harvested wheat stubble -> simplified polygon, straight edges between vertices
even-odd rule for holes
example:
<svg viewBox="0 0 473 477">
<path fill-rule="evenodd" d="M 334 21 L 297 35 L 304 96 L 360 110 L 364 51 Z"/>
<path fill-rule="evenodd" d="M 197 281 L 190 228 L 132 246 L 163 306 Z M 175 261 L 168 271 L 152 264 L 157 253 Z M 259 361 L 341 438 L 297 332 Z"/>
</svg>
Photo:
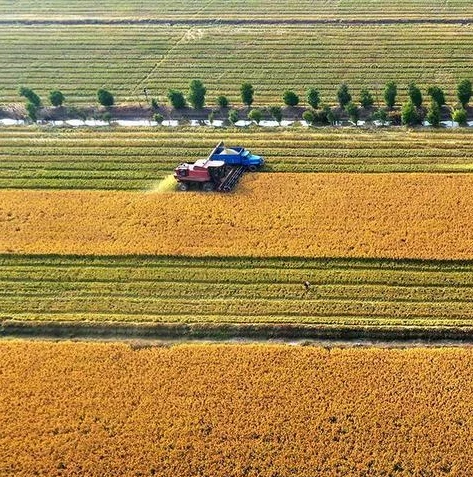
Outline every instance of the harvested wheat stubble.
<svg viewBox="0 0 473 477">
<path fill-rule="evenodd" d="M 328 259 L 169 257 L 43 256 L 4 255 L 0 257 L 0 320 L 13 320 L 49 328 L 53 321 L 67 327 L 76 322 L 101 324 L 112 332 L 117 329 L 116 324 L 131 323 L 195 323 L 215 325 L 238 324 L 271 324 L 274 330 L 284 324 L 310 324 L 327 329 L 337 326 L 342 330 L 347 326 L 368 326 L 386 329 L 422 327 L 431 334 L 435 329 L 450 327 L 447 332 L 460 327 L 466 332 L 473 325 L 473 262 L 442 262 L 383 260 Z M 309 280 L 311 284 L 308 290 L 303 289 L 303 280 Z"/>
<path fill-rule="evenodd" d="M 268 159 L 264 170 L 276 172 L 470 172 L 473 167 L 473 129 L 437 130 L 373 130 L 324 128 L 315 130 L 280 129 L 276 131 L 263 129 L 226 129 L 223 134 L 221 130 L 180 128 L 176 130 L 148 128 L 134 129 L 116 128 L 112 130 L 90 129 L 59 129 L 17 127 L 0 129 L 0 189 L 74 189 L 141 190 L 154 188 L 159 180 L 166 176 L 181 162 L 191 162 L 208 156 L 210 150 L 224 137 L 227 145 L 242 145 Z"/>
<path fill-rule="evenodd" d="M 392 24 L 362 25 L 219 25 L 213 22 L 208 25 L 22 25 L 0 25 L 0 103 L 19 102 L 18 85 L 26 85 L 32 88 L 45 100 L 50 91 L 59 87 L 66 97 L 68 105 L 95 104 L 97 88 L 104 87 L 113 93 L 117 102 L 145 103 L 143 88 L 148 86 L 150 94 L 161 103 L 167 103 L 166 92 L 171 88 L 187 91 L 191 79 L 200 78 L 207 86 L 207 104 L 212 107 L 218 94 L 226 95 L 233 105 L 241 105 L 240 86 L 243 81 L 250 81 L 255 87 L 255 105 L 281 104 L 281 94 L 288 89 L 295 89 L 305 103 L 305 91 L 310 87 L 317 87 L 324 103 L 336 103 L 337 84 L 348 83 L 354 102 L 358 101 L 361 88 L 368 87 L 377 101 L 381 102 L 384 83 L 394 80 L 398 85 L 398 102 L 407 101 L 407 84 L 415 81 L 424 92 L 431 83 L 443 87 L 449 104 L 456 103 L 455 86 L 459 80 L 469 76 L 472 67 L 471 48 L 473 40 L 473 25 L 423 24 L 414 25 Z"/>
<path fill-rule="evenodd" d="M 342 19 L 441 19 L 462 19 L 473 16 L 473 7 L 469 0 L 431 0 L 427 1 L 411 0 L 399 0 L 387 3 L 382 0 L 343 0 L 329 3 L 325 0 L 260 0 L 256 1 L 240 0 L 162 0 L 106 0 L 99 2 L 87 0 L 64 2 L 64 0 L 47 0 L 40 2 L 29 0 L 16 0 L 12 9 L 12 0 L 0 0 L 0 17 L 11 21 L 20 19 L 43 20 L 59 19 L 80 20 L 85 18 L 104 19 L 181 19 L 207 19 L 212 22 L 218 19 L 254 19 L 262 18 L 266 20 L 311 19 L 337 20 Z"/>
<path fill-rule="evenodd" d="M 161 476 L 264 477 L 362 476 L 403 475 L 428 476 L 451 475 L 466 477 L 472 475 L 471 445 L 473 434 L 472 394 L 473 351 L 469 349 L 415 349 L 407 350 L 371 349 L 331 349 L 280 346 L 210 345 L 136 349 L 121 344 L 0 342 L 0 409 L 0 475 L 118 476 L 155 475 Z"/>
<path fill-rule="evenodd" d="M 225 195 L 197 193 L 146 194 L 123 192 L 95 192 L 65 191 L 57 192 L 5 190 L 0 193 L 0 253 L 66 254 L 138 254 L 169 255 L 350 257 L 446 259 L 473 259 L 473 176 L 466 174 L 293 174 L 247 175 L 234 193 Z"/>
</svg>

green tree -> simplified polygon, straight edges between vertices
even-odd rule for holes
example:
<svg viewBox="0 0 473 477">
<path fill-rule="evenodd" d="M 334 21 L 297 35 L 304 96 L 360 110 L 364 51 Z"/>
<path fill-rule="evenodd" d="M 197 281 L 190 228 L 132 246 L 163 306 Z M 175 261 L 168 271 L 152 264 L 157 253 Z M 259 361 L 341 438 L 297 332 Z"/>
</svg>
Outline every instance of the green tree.
<svg viewBox="0 0 473 477">
<path fill-rule="evenodd" d="M 392 82 L 388 82 L 385 86 L 384 93 L 383 92 L 385 102 L 388 108 L 391 109 L 394 107 L 396 99 L 397 93 L 397 86 L 395 82 L 391 81 Z"/>
<path fill-rule="evenodd" d="M 436 102 L 439 106 L 442 106 L 446 104 L 444 92 L 443 91 L 440 87 L 436 86 L 429 86 L 427 91 L 430 96 L 431 96 L 432 100 Z"/>
<path fill-rule="evenodd" d="M 352 102 L 350 101 L 349 103 L 345 105 L 345 110 L 347 113 L 351 121 L 356 125 L 359 118 L 359 110 L 357 106 Z"/>
<path fill-rule="evenodd" d="M 182 109 L 186 107 L 186 101 L 182 92 L 180 91 L 172 89 L 168 91 L 167 96 L 169 100 L 172 107 L 176 109 Z"/>
<path fill-rule="evenodd" d="M 53 90 L 55 91 L 51 91 L 49 95 L 49 99 L 52 105 L 56 107 L 62 105 L 65 99 L 65 98 L 62 92 L 58 90 Z"/>
<path fill-rule="evenodd" d="M 97 94 L 98 102 L 102 105 L 108 107 L 113 105 L 114 103 L 114 98 L 112 94 L 108 91 L 104 89 L 98 89 Z"/>
<path fill-rule="evenodd" d="M 237 110 L 233 109 L 229 111 L 228 118 L 231 123 L 234 124 L 239 120 L 239 115 Z"/>
<path fill-rule="evenodd" d="M 467 113 L 465 109 L 461 108 L 462 109 L 457 109 L 453 111 L 452 117 L 453 121 L 457 122 L 458 124 L 462 126 L 466 125 L 467 121 Z"/>
<path fill-rule="evenodd" d="M 440 107 L 438 102 L 433 99 L 427 113 L 427 120 L 431 125 L 435 127 L 439 126 L 440 122 Z"/>
<path fill-rule="evenodd" d="M 329 105 L 323 104 L 319 106 L 321 107 L 320 108 L 316 113 L 316 117 L 315 121 L 324 124 L 329 124 L 333 123 L 332 119 L 334 119 L 334 114 L 333 116 L 331 108 Z"/>
<path fill-rule="evenodd" d="M 24 97 L 32 104 L 37 108 L 41 108 L 41 101 L 40 97 L 31 89 L 26 87 L 21 86 L 19 90 L 19 95 Z"/>
<path fill-rule="evenodd" d="M 360 92 L 360 104 L 361 104 L 363 108 L 367 108 L 371 107 L 374 103 L 374 100 L 372 95 L 368 90 L 367 88 L 362 88 Z"/>
<path fill-rule="evenodd" d="M 156 98 L 152 98 L 151 101 L 151 107 L 153 111 L 157 111 L 159 107 L 159 106 L 158 102 Z"/>
<path fill-rule="evenodd" d="M 419 119 L 417 113 L 416 108 L 412 101 L 409 101 L 402 106 L 401 114 L 401 118 L 402 124 L 406 125 L 411 126 L 415 125 L 417 123 Z"/>
<path fill-rule="evenodd" d="M 472 96 L 472 83 L 470 80 L 464 79 L 457 85 L 457 96 L 463 108 L 466 108 Z"/>
<path fill-rule="evenodd" d="M 337 115 L 333 109 L 328 106 L 325 106 L 323 110 L 324 116 L 325 114 L 326 119 L 329 124 L 334 125 L 339 119 L 338 115 Z"/>
<path fill-rule="evenodd" d="M 307 110 L 303 112 L 302 116 L 303 120 L 307 122 L 308 124 L 312 125 L 315 123 L 316 117 L 313 111 L 309 110 Z"/>
<path fill-rule="evenodd" d="M 269 108 L 272 118 L 279 123 L 281 123 L 283 115 L 282 114 L 282 110 L 280 106 L 272 106 Z"/>
<path fill-rule="evenodd" d="M 227 97 L 222 95 L 218 96 L 216 101 L 217 105 L 221 108 L 227 108 L 229 105 L 229 101 Z"/>
<path fill-rule="evenodd" d="M 294 92 L 290 90 L 286 90 L 283 95 L 283 100 L 286 105 L 291 107 L 295 106 L 299 103 L 299 99 L 298 95 Z"/>
<path fill-rule="evenodd" d="M 240 91 L 243 104 L 248 105 L 246 106 L 251 106 L 254 100 L 254 90 L 253 86 L 249 83 L 243 83 L 240 88 Z"/>
<path fill-rule="evenodd" d="M 372 119 L 375 120 L 380 121 L 382 124 L 383 125 L 387 122 L 388 118 L 388 114 L 387 113 L 384 109 L 380 108 L 374 114 L 373 112 Z"/>
<path fill-rule="evenodd" d="M 350 93 L 349 92 L 348 87 L 346 84 L 342 84 L 339 88 L 337 92 L 337 97 L 340 107 L 344 108 L 352 99 L 352 97 Z"/>
<path fill-rule="evenodd" d="M 34 122 L 36 122 L 38 118 L 37 115 L 38 109 L 36 105 L 29 101 L 26 104 L 26 109 L 28 117 Z"/>
<path fill-rule="evenodd" d="M 310 106 L 315 109 L 317 109 L 320 103 L 320 96 L 319 91 L 313 88 L 312 88 L 307 91 L 307 101 Z"/>
<path fill-rule="evenodd" d="M 159 125 L 160 124 L 163 122 L 164 118 L 160 113 L 155 113 L 153 117 L 155 122 Z"/>
<path fill-rule="evenodd" d="M 422 94 L 420 90 L 416 85 L 415 83 L 411 82 L 408 87 L 408 95 L 410 99 L 410 100 L 415 107 L 418 108 L 422 105 Z"/>
<path fill-rule="evenodd" d="M 195 79 L 190 82 L 188 99 L 191 105 L 196 109 L 202 109 L 205 103 L 205 97 L 207 90 L 201 80 L 195 80 Z"/>
<path fill-rule="evenodd" d="M 257 124 L 259 124 L 262 118 L 262 111 L 259 109 L 255 108 L 250 111 L 248 115 L 248 118 L 253 121 Z"/>
</svg>

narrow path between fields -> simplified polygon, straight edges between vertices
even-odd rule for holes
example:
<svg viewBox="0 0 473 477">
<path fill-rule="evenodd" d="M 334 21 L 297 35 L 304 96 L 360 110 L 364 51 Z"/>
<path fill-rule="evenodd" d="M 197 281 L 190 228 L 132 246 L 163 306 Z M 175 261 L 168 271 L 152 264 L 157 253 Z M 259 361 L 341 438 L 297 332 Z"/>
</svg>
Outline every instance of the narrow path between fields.
<svg viewBox="0 0 473 477">
<path fill-rule="evenodd" d="M 31 339 L 64 341 L 73 340 L 92 341 L 90 340 L 154 343 L 214 342 L 223 343 L 285 343 L 294 345 L 343 346 L 409 347 L 430 346 L 442 347 L 449 346 L 473 346 L 473 327 L 410 327 L 338 326 L 299 324 L 278 324 L 274 323 L 252 324 L 222 323 L 146 323 L 90 322 L 32 321 L 28 322 L 11 319 L 0 322 L 0 339 Z"/>
</svg>

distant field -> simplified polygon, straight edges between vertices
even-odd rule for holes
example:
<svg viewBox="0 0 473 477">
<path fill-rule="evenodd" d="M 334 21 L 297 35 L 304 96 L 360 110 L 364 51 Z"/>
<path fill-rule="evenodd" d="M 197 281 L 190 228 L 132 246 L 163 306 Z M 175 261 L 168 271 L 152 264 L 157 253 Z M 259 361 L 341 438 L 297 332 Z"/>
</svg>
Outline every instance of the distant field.
<svg viewBox="0 0 473 477">
<path fill-rule="evenodd" d="M 271 256 L 454 259 L 473 259 L 473 244 L 471 237 L 473 214 L 473 174 L 356 174 L 352 173 L 328 174 L 255 174 L 246 174 L 234 193 L 224 194 L 196 192 L 174 193 L 106 191 L 40 191 L 6 190 L 0 192 L 0 253 L 130 255 L 137 254 L 207 256 Z"/>
<path fill-rule="evenodd" d="M 255 104 L 282 104 L 281 94 L 287 89 L 294 89 L 305 103 L 305 91 L 310 87 L 319 88 L 324 103 L 335 104 L 338 85 L 345 81 L 350 87 L 357 102 L 360 88 L 368 87 L 381 102 L 384 84 L 392 79 L 399 84 L 399 102 L 405 101 L 407 83 L 414 81 L 425 90 L 428 85 L 437 84 L 446 90 L 448 103 L 456 103 L 455 86 L 459 80 L 470 76 L 473 65 L 471 46 L 473 42 L 473 23 L 461 25 L 423 24 L 413 25 L 390 24 L 349 26 L 341 25 L 185 25 L 163 26 L 147 24 L 133 25 L 0 25 L 0 63 L 4 65 L 0 71 L 0 104 L 20 101 L 17 91 L 22 84 L 38 91 L 46 103 L 48 91 L 58 88 L 65 94 L 69 105 L 96 103 L 96 90 L 101 87 L 111 89 L 118 102 L 144 102 L 143 88 L 147 87 L 151 95 L 165 103 L 168 88 L 182 89 L 187 92 L 190 79 L 202 79 L 208 88 L 208 104 L 213 105 L 218 94 L 226 94 L 233 103 L 241 105 L 239 88 L 242 82 L 249 81 L 255 86 Z"/>
<path fill-rule="evenodd" d="M 469 0 L 419 0 L 399 0 L 387 3 L 382 0 L 340 0 L 336 1 L 316 0 L 303 0 L 299 1 L 289 0 L 215 0 L 210 2 L 205 0 L 173 0 L 115 1 L 109 0 L 98 2 L 90 0 L 79 1 L 49 0 L 38 2 L 31 0 L 0 0 L 0 18 L 5 19 L 40 19 L 63 18 L 71 19 L 90 18 L 119 18 L 134 19 L 138 18 L 181 19 L 285 19 L 400 19 L 462 19 L 473 16 L 473 6 Z"/>
<path fill-rule="evenodd" d="M 264 170 L 276 172 L 467 172 L 473 169 L 473 131 L 412 131 L 398 130 L 381 131 L 320 129 L 316 131 L 300 129 L 274 131 L 261 129 L 236 130 L 184 129 L 173 130 L 148 128 L 131 130 L 122 128 L 97 130 L 75 129 L 15 128 L 0 128 L 0 188 L 33 189 L 83 189 L 150 190 L 165 176 L 172 173 L 179 162 L 191 162 L 207 156 L 214 145 L 223 138 L 228 145 L 242 145 L 265 157 L 267 164 Z"/>
<path fill-rule="evenodd" d="M 287 323 L 348 326 L 404 327 L 415 326 L 473 326 L 473 263 L 342 259 L 276 259 L 169 257 L 14 256 L 2 255 L 0 259 L 0 319 L 31 321 L 205 323 Z M 305 291 L 303 283 L 307 279 L 311 284 L 309 291 Z"/>
<path fill-rule="evenodd" d="M 0 471 L 2 475 L 120 476 L 129 477 L 158 475 L 164 477 L 200 475 L 218 477 L 296 475 L 301 477 L 322 476 L 401 475 L 470 477 L 473 473 L 471 450 L 473 419 L 471 411 L 473 359 L 472 349 L 418 349 L 404 350 L 370 349 L 325 349 L 308 347 L 231 345 L 223 346 L 185 346 L 138 349 L 115 344 L 21 342 L 0 342 L 0 427 L 4 436 L 0 450 Z"/>
</svg>

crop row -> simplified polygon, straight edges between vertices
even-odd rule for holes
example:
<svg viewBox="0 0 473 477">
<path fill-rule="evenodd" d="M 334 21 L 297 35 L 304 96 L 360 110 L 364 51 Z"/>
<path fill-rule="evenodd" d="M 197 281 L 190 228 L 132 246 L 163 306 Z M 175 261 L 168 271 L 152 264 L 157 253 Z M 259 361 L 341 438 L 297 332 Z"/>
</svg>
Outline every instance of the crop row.
<svg viewBox="0 0 473 477">
<path fill-rule="evenodd" d="M 95 103 L 97 89 L 103 87 L 113 92 L 118 101 L 144 102 L 143 88 L 163 103 L 169 88 L 187 90 L 190 79 L 201 79 L 208 88 L 208 103 L 213 105 L 217 95 L 224 94 L 235 104 L 240 104 L 239 87 L 244 80 L 255 86 L 255 104 L 279 104 L 282 92 L 290 88 L 301 94 L 311 86 L 321 91 L 322 102 L 334 103 L 337 85 L 346 81 L 356 97 L 362 87 L 367 87 L 381 100 L 383 85 L 389 81 L 396 81 L 399 88 L 399 102 L 405 101 L 407 84 L 414 80 L 422 89 L 434 82 L 446 89 L 448 103 L 455 102 L 454 94 L 456 82 L 469 75 L 472 65 L 470 51 L 473 40 L 473 26 L 429 24 L 416 26 L 389 24 L 349 26 L 329 25 L 291 26 L 287 25 L 215 26 L 100 25 L 0 26 L 0 62 L 6 66 L 0 71 L 0 102 L 7 103 L 18 101 L 18 86 L 29 86 L 45 98 L 50 90 L 59 88 L 66 96 L 69 105 Z"/>
<path fill-rule="evenodd" d="M 354 475 L 472 475 L 471 444 L 472 415 L 471 411 L 473 356 L 472 349 L 326 349 L 307 347 L 236 345 L 189 345 L 138 349 L 118 344 L 21 342 L 0 342 L 0 401 L 5 411 L 0 413 L 0 427 L 6 436 L 0 450 L 0 474 L 5 475 L 120 476 L 157 475 L 164 477 L 180 475 L 249 476 L 296 475 L 300 477 Z"/>
<path fill-rule="evenodd" d="M 248 259 L 244 258 L 198 259 L 179 257 L 37 257 L 3 255 L 0 259 L 0 317 L 24 320 L 99 321 L 219 322 L 251 323 L 260 322 L 289 322 L 348 325 L 373 324 L 390 326 L 415 325 L 473 325 L 473 263 L 429 262 L 309 259 L 305 261 L 294 259 Z M 304 280 L 311 282 L 308 291 L 303 285 Z"/>
<path fill-rule="evenodd" d="M 391 131 L 323 130 L 318 132 L 298 130 L 280 132 L 248 130 L 208 130 L 203 131 L 193 130 L 160 131 L 151 129 L 131 130 L 120 129 L 92 130 L 9 128 L 0 130 L 0 188 L 113 189 L 150 189 L 161 179 L 171 173 L 179 162 L 191 162 L 206 157 L 214 145 L 223 138 L 228 145 L 242 145 L 265 157 L 267 164 L 264 170 L 276 172 L 464 172 L 470 172 L 473 153 L 473 133 L 468 131 Z"/>
<path fill-rule="evenodd" d="M 15 2 L 15 8 L 11 9 L 11 2 L 7 0 L 0 0 L 0 17 L 11 20 L 26 19 L 34 20 L 97 18 L 152 19 L 156 18 L 165 19 L 255 19 L 335 19 L 460 19 L 473 16 L 472 4 L 467 0 L 457 0 L 446 3 L 442 0 L 423 2 L 412 0 L 399 0 L 389 3 L 379 0 L 346 0 L 334 3 L 321 0 L 279 0 L 275 1 L 263 0 L 256 2 L 244 0 L 216 0 L 209 3 L 204 0 L 162 0 L 158 2 L 151 0 L 137 1 L 109 0 L 98 3 L 91 0 L 70 3 L 66 6 L 62 0 L 49 0 L 38 3 L 31 0 L 19 0 Z"/>
</svg>

